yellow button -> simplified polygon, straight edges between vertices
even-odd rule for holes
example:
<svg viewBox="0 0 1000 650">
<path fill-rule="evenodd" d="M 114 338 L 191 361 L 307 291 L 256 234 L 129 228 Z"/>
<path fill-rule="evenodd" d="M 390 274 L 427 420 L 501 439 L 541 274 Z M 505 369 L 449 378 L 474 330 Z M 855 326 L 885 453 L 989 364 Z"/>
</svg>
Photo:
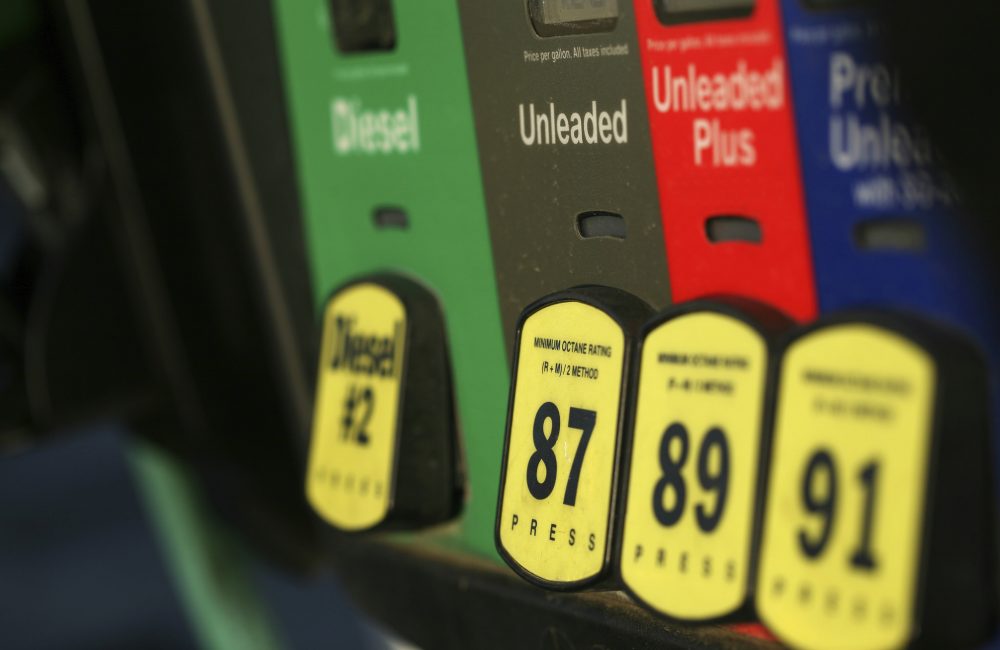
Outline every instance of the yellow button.
<svg viewBox="0 0 1000 650">
<path fill-rule="evenodd" d="M 799 338 L 787 349 L 781 371 L 757 596 L 761 616 L 779 637 L 797 647 L 819 650 L 829 648 L 891 648 L 904 646 L 918 632 L 915 622 L 934 407 L 937 377 L 934 361 L 925 350 L 897 333 L 871 324 L 847 323 L 822 327 Z"/>
<path fill-rule="evenodd" d="M 545 305 L 523 319 L 517 344 L 500 507 L 497 520 L 497 535 L 500 552 L 525 578 L 548 586 L 566 588 L 585 584 L 603 575 L 608 563 L 610 527 L 619 438 L 627 337 L 621 325 L 604 310 L 581 301 L 569 300 Z"/>
<path fill-rule="evenodd" d="M 631 594 L 646 605 L 673 619 L 702 621 L 726 617 L 741 608 L 748 598 L 757 505 L 763 419 L 768 377 L 768 345 L 762 334 L 753 326 L 731 315 L 709 311 L 695 311 L 670 318 L 647 333 L 642 347 L 620 564 L 622 579 Z"/>
<path fill-rule="evenodd" d="M 327 305 L 323 319 L 323 337 L 307 481 L 307 497 L 314 509 L 333 526 L 348 531 L 359 531 L 375 527 L 384 521 L 391 507 L 398 441 L 402 375 L 406 358 L 407 313 L 403 303 L 397 295 L 378 284 L 361 282 L 336 293 Z"/>
</svg>

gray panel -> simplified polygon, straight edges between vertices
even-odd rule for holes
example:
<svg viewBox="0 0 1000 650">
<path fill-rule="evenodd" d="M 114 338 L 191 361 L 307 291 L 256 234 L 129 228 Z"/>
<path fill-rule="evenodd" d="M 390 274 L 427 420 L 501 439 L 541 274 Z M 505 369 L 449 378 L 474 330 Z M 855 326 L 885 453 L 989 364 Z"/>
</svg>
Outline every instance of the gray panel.
<svg viewBox="0 0 1000 650">
<path fill-rule="evenodd" d="M 517 316 L 526 305 L 545 294 L 580 284 L 596 283 L 623 288 L 660 309 L 669 303 L 670 294 L 641 66 L 631 2 L 617 2 L 620 14 L 612 31 L 585 33 L 542 38 L 535 33 L 525 0 L 459 0 L 503 318 L 509 350 Z M 593 212 L 619 214 L 625 219 L 626 237 L 583 237 L 578 230 L 578 215 Z M 552 143 L 538 143 L 546 127 Z M 575 131 L 573 113 L 577 113 L 581 129 Z M 531 107 L 535 109 L 534 131 L 530 125 Z"/>
</svg>

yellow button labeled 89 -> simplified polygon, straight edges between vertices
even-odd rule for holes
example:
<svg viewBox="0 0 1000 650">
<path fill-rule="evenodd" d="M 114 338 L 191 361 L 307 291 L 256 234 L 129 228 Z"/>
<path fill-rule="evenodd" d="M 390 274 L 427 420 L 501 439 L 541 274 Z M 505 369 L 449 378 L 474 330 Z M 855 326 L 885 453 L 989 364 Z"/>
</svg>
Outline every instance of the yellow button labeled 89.
<svg viewBox="0 0 1000 650">
<path fill-rule="evenodd" d="M 835 317 L 798 334 L 786 347 L 780 373 L 758 590 L 760 616 L 781 639 L 801 648 L 899 648 L 918 642 L 929 647 L 961 647 L 988 639 L 996 598 L 992 575 L 993 491 L 988 468 L 986 375 L 974 351 L 955 337 L 925 323 L 880 313 Z"/>
<path fill-rule="evenodd" d="M 598 587 L 608 576 L 623 409 L 627 402 L 628 368 L 634 334 L 652 310 L 638 299 L 618 290 L 602 287 L 582 287 L 550 296 L 528 307 L 520 318 L 515 344 L 513 374 L 495 535 L 500 554 L 524 579 L 552 589 Z"/>
<path fill-rule="evenodd" d="M 434 297 L 420 285 L 401 277 L 382 275 L 351 283 L 335 291 L 327 303 L 323 316 L 321 353 L 306 488 L 308 500 L 319 515 L 339 530 L 354 532 L 380 528 L 413 528 L 446 520 L 456 513 L 460 499 L 456 460 L 455 431 L 443 320 Z M 419 358 L 412 358 L 411 350 L 419 350 Z"/>
<path fill-rule="evenodd" d="M 690 303 L 667 311 L 646 328 L 640 347 L 636 403 L 627 474 L 627 491 L 619 569 L 627 591 L 639 601 L 668 618 L 699 622 L 744 616 L 753 578 L 762 476 L 759 470 L 767 436 L 766 425 L 771 341 L 789 322 L 770 308 L 743 301 L 720 301 Z"/>
</svg>

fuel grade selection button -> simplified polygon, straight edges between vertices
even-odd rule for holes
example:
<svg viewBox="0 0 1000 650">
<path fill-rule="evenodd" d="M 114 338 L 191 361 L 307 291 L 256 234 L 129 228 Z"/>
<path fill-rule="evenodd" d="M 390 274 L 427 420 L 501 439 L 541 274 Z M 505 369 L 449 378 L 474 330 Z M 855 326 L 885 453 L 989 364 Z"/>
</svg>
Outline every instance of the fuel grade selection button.
<svg viewBox="0 0 1000 650">
<path fill-rule="evenodd" d="M 515 337 L 514 358 L 495 536 L 499 553 L 517 573 L 528 581 L 547 588 L 564 590 L 600 587 L 608 581 L 621 432 L 628 391 L 628 374 L 634 335 L 653 311 L 636 297 L 616 289 L 590 286 L 553 294 L 533 304 L 521 314 Z"/>
<path fill-rule="evenodd" d="M 779 374 L 772 461 L 766 503 L 757 600 L 762 619 L 783 641 L 806 650 L 832 648 L 900 648 L 916 643 L 928 647 L 965 647 L 986 641 L 993 630 L 996 595 L 992 570 L 994 501 L 989 468 L 985 371 L 975 352 L 957 339 L 926 324 L 884 313 L 835 316 L 801 332 L 786 346 Z"/>
<path fill-rule="evenodd" d="M 461 482 L 457 468 L 456 433 L 443 319 L 433 294 L 408 278 L 379 274 L 346 285 L 333 292 L 323 314 L 321 353 L 306 488 L 309 503 L 323 519 L 341 531 L 355 532 L 381 528 L 416 528 L 445 521 L 456 514 L 461 500 Z"/>
<path fill-rule="evenodd" d="M 621 578 L 629 595 L 658 613 L 675 620 L 702 622 L 749 617 L 749 600 L 754 580 L 766 447 L 769 436 L 770 373 L 773 342 L 791 323 L 776 310 L 750 301 L 717 299 L 693 302 L 666 311 L 645 327 L 639 350 L 633 427 L 627 446 L 626 492 L 619 562 Z"/>
</svg>

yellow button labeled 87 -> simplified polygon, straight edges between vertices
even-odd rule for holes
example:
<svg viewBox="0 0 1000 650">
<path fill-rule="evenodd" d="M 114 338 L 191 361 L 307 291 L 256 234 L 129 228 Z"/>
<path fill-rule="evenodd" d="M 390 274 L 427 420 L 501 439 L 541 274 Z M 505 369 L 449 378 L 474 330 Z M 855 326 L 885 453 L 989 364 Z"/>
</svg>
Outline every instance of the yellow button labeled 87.
<svg viewBox="0 0 1000 650">
<path fill-rule="evenodd" d="M 974 350 L 949 333 L 912 319 L 884 313 L 837 316 L 800 333 L 786 347 L 780 373 L 757 597 L 761 617 L 782 640 L 807 650 L 901 648 L 917 642 L 927 647 L 965 647 L 985 641 L 991 633 L 997 595 L 992 572 L 993 486 L 989 479 L 988 428 L 985 371 Z"/>
<path fill-rule="evenodd" d="M 653 610 L 672 619 L 703 622 L 746 615 L 753 578 L 761 487 L 761 462 L 767 437 L 766 423 L 771 341 L 789 322 L 772 309 L 745 301 L 695 302 L 669 310 L 647 327 L 641 344 L 634 424 L 628 458 L 626 505 L 622 533 L 620 572 L 628 593 Z"/>
<path fill-rule="evenodd" d="M 456 438 L 443 319 L 433 294 L 411 280 L 390 275 L 379 275 L 349 284 L 335 291 L 324 308 L 322 344 L 306 488 L 308 501 L 320 516 L 339 530 L 355 532 L 379 528 L 413 528 L 445 521 L 456 513 L 461 498 L 456 459 Z M 420 350 L 420 358 L 411 358 L 411 350 Z"/>
<path fill-rule="evenodd" d="M 619 290 L 602 287 L 583 287 L 547 297 L 524 310 L 518 325 L 496 528 L 498 551 L 516 572 L 531 582 L 553 589 L 574 589 L 600 586 L 608 577 L 623 410 L 627 402 L 628 371 L 633 335 L 652 311 L 644 302 Z"/>
</svg>

